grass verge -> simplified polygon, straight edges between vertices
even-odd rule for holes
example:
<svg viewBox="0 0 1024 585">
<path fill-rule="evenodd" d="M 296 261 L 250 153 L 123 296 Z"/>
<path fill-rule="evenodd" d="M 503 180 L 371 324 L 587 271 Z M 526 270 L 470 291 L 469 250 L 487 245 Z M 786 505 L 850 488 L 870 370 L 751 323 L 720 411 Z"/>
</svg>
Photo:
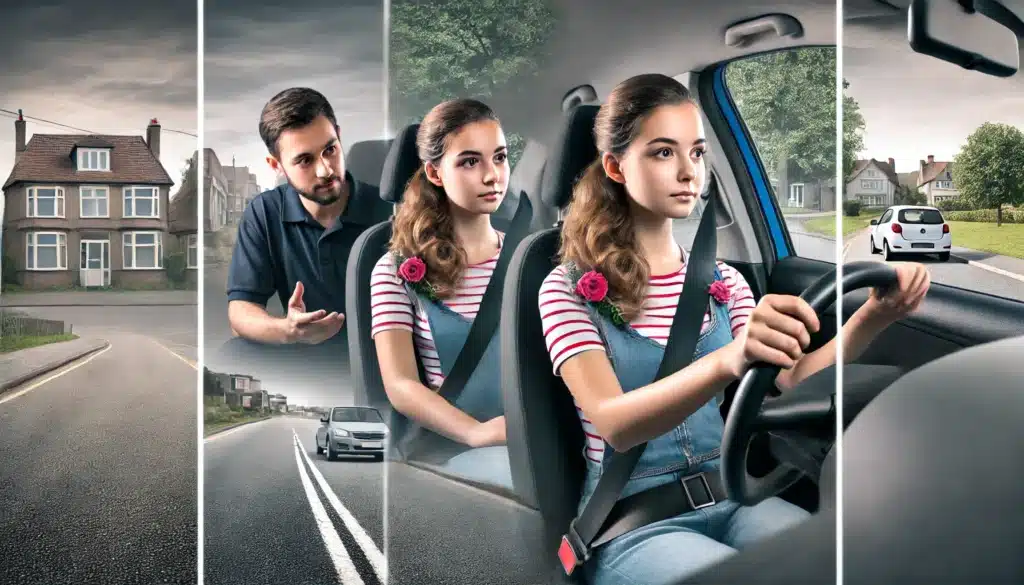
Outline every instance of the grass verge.
<svg viewBox="0 0 1024 585">
<path fill-rule="evenodd" d="M 954 222 L 949 222 L 954 246 L 989 252 L 1011 257 L 1024 259 L 1024 224 L 1005 224 L 997 227 L 996 223 L 973 222 Z"/>
<path fill-rule="evenodd" d="M 5 336 L 0 339 L 0 353 L 8 353 L 25 349 L 56 343 L 74 340 L 79 336 L 72 334 L 63 334 L 61 335 L 29 336 Z"/>
</svg>

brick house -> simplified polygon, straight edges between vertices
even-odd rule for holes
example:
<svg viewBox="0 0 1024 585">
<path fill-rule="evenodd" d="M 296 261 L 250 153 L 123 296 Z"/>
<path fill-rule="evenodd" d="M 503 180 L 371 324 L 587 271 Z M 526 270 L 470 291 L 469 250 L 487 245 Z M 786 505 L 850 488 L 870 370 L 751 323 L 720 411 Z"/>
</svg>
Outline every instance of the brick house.
<svg viewBox="0 0 1024 585">
<path fill-rule="evenodd" d="M 34 134 L 26 144 L 26 123 L 20 114 L 15 123 L 15 164 L 2 189 L 5 200 L 2 249 L 6 273 L 10 270 L 16 283 L 27 289 L 75 286 L 151 287 L 168 284 L 163 260 L 168 223 L 169 191 L 174 182 L 160 162 L 160 126 L 154 118 L 147 127 L 145 136 Z"/>
</svg>

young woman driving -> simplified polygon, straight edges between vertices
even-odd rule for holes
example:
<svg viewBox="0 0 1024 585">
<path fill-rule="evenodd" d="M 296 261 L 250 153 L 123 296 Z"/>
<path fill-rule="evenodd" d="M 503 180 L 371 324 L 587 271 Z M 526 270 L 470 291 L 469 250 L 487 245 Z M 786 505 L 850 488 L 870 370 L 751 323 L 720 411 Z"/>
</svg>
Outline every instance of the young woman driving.
<svg viewBox="0 0 1024 585">
<path fill-rule="evenodd" d="M 813 353 L 803 353 L 820 324 L 813 310 L 798 296 L 767 295 L 755 303 L 751 289 L 737 270 L 719 261 L 692 365 L 654 382 L 685 278 L 687 254 L 673 237 L 673 220 L 690 216 L 705 186 L 707 145 L 699 108 L 684 86 L 670 77 L 653 74 L 634 77 L 615 87 L 597 115 L 594 131 L 599 155 L 575 187 L 562 232 L 561 264 L 548 275 L 541 289 L 539 303 L 547 345 L 556 375 L 560 375 L 574 398 L 587 440 L 584 455 L 588 471 L 579 508 L 581 512 L 591 497 L 610 453 L 648 443 L 620 499 L 698 472 L 717 471 L 723 427 L 717 395 L 758 360 L 783 367 L 776 384 L 784 391 L 835 362 L 835 339 Z M 777 497 L 748 508 L 727 500 L 638 528 L 597 547 L 583 568 L 590 585 L 670 583 L 717 562 L 746 545 L 801 521 L 809 513 Z M 842 329 L 846 360 L 855 359 L 881 330 L 916 309 L 928 290 L 928 271 L 918 264 L 899 265 L 899 288 L 880 299 L 876 291 Z"/>
</svg>

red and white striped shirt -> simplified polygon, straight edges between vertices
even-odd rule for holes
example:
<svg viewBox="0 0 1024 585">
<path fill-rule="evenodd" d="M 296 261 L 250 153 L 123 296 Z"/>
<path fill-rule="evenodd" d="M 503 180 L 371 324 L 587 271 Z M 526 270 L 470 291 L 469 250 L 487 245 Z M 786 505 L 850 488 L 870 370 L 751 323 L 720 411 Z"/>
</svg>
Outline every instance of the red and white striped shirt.
<svg viewBox="0 0 1024 585">
<path fill-rule="evenodd" d="M 431 388 L 439 388 L 444 380 L 439 358 L 429 326 L 427 315 L 419 303 L 413 303 L 399 276 L 391 254 L 385 254 L 376 264 L 371 274 L 370 290 L 371 294 L 371 337 L 382 331 L 396 329 L 408 331 L 413 334 L 413 341 L 427 378 L 426 383 Z M 471 320 L 476 317 L 484 293 L 489 283 L 500 254 L 500 249 L 492 258 L 482 263 L 468 266 L 453 296 L 442 301 L 447 307 Z"/>
<path fill-rule="evenodd" d="M 564 266 L 558 266 L 543 281 L 539 295 L 539 305 L 545 339 L 555 374 L 559 376 L 559 368 L 568 358 L 588 350 L 605 350 L 604 344 L 581 298 L 575 294 Z M 668 335 L 685 279 L 685 264 L 675 273 L 651 276 L 642 313 L 629 323 L 637 332 L 663 345 L 667 344 Z M 734 336 L 747 322 L 756 305 L 752 291 L 742 275 L 734 268 L 722 262 L 717 263 L 725 284 L 729 286 L 731 294 L 727 307 L 730 317 L 731 330 Z M 587 458 L 599 464 L 603 459 L 604 440 L 577 405 L 577 411 L 587 438 Z M 705 314 L 703 328 L 707 328 L 710 322 L 710 314 Z"/>
</svg>

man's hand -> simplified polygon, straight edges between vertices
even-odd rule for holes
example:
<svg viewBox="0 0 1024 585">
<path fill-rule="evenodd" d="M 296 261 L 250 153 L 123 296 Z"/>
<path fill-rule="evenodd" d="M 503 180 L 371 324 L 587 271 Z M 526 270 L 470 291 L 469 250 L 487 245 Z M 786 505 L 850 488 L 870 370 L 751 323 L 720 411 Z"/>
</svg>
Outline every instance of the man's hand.
<svg viewBox="0 0 1024 585">
<path fill-rule="evenodd" d="M 325 310 L 319 310 L 312 312 L 306 312 L 305 304 L 302 298 L 304 290 L 302 283 L 298 281 L 287 308 L 287 315 L 284 319 L 285 337 L 288 343 L 318 344 L 336 335 L 340 330 L 344 321 L 344 315 L 337 312 L 327 314 Z"/>
</svg>

